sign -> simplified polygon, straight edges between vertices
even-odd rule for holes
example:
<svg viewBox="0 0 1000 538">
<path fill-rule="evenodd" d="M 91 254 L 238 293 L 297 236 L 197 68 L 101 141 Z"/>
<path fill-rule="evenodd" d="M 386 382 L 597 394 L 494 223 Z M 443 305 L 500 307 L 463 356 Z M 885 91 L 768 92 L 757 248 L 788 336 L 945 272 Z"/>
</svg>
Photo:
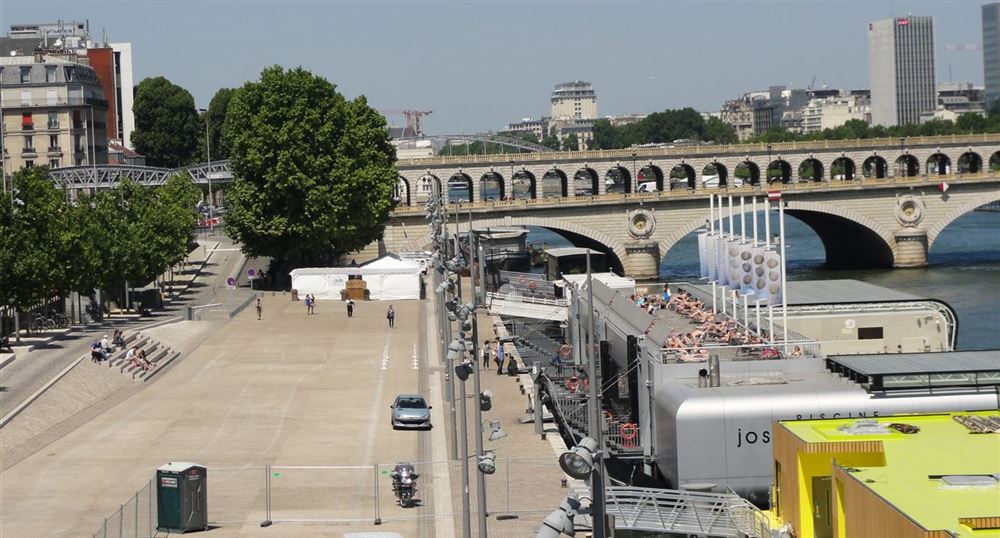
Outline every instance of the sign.
<svg viewBox="0 0 1000 538">
<path fill-rule="evenodd" d="M 177 488 L 178 486 L 176 477 L 168 477 L 160 476 L 160 483 L 161 487 Z"/>
<path fill-rule="evenodd" d="M 218 226 L 220 222 L 219 217 L 213 217 L 211 218 L 203 219 L 199 221 L 198 226 L 201 227 L 207 227 Z"/>
<path fill-rule="evenodd" d="M 229 287 L 235 287 L 236 285 L 236 279 L 233 277 L 229 277 L 226 282 Z"/>
<path fill-rule="evenodd" d="M 942 182 L 937 185 L 938 190 L 942 193 L 946 193 L 950 186 L 947 182 Z"/>
<path fill-rule="evenodd" d="M 908 26 L 909 24 L 909 19 L 907 18 L 898 18 L 897 21 L 897 26 Z"/>
<path fill-rule="evenodd" d="M 778 190 L 768 190 L 768 201 L 780 201 L 782 198 L 782 191 Z"/>
<path fill-rule="evenodd" d="M 256 276 L 256 272 L 255 269 L 251 268 L 250 267 L 247 271 L 247 273 L 248 277 L 252 279 L 253 278 Z"/>
</svg>

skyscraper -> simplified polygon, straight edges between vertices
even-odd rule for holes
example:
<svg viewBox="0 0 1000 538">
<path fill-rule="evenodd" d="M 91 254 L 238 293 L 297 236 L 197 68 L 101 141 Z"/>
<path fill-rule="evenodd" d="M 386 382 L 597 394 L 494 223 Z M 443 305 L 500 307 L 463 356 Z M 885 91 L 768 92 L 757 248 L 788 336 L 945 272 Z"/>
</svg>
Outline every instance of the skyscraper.
<svg viewBox="0 0 1000 538">
<path fill-rule="evenodd" d="M 981 6 L 984 74 L 986 92 L 985 102 L 988 111 L 1000 97 L 1000 3 L 992 3 Z"/>
<path fill-rule="evenodd" d="M 868 29 L 869 45 L 869 73 L 871 92 L 871 111 L 873 124 L 888 126 L 919 123 L 920 113 L 936 107 L 933 18 L 909 16 L 871 22 Z"/>
</svg>

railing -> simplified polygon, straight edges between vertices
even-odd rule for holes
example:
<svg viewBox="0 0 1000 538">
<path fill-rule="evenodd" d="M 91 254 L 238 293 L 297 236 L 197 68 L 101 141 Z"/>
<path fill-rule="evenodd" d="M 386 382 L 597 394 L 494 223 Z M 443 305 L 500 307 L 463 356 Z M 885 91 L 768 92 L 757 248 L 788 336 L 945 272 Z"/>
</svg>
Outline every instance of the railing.
<svg viewBox="0 0 1000 538">
<path fill-rule="evenodd" d="M 14 99 L 3 101 L 2 106 L 5 109 L 32 108 L 62 106 L 89 106 L 108 107 L 108 101 L 97 98 L 73 97 L 60 97 L 55 99 L 50 99 L 46 98 L 40 99 L 32 99 L 28 100 Z"/>
<path fill-rule="evenodd" d="M 678 156 L 699 155 L 716 156 L 726 154 L 778 154 L 789 151 L 866 149 L 891 149 L 900 147 L 900 138 L 884 138 L 810 141 L 797 141 L 781 143 L 755 143 L 720 145 L 690 145 L 662 148 L 631 148 L 608 150 L 546 152 L 517 154 L 518 164 L 529 162 L 582 161 L 618 158 L 623 159 L 643 159 Z M 434 157 L 399 160 L 398 168 L 425 168 L 431 166 L 477 164 L 491 164 L 508 166 L 511 156 L 503 154 L 456 156 L 452 157 Z M 904 137 L 905 146 L 908 150 L 915 147 L 980 143 L 1000 143 L 1000 134 L 965 135 Z"/>
<path fill-rule="evenodd" d="M 105 518 L 100 528 L 93 534 L 93 538 L 152 538 L 157 535 L 157 512 L 154 488 L 155 482 L 151 479 L 139 490 L 113 513 Z"/>
<path fill-rule="evenodd" d="M 943 181 L 954 183 L 999 181 L 1000 176 L 992 171 L 972 174 L 899 176 L 890 178 L 869 178 L 849 180 L 830 180 L 803 182 L 775 183 L 752 185 L 748 184 L 738 187 L 727 187 L 671 190 L 635 193 L 620 193 L 552 198 L 497 200 L 475 202 L 450 202 L 449 207 L 460 203 L 463 210 L 487 211 L 513 209 L 521 209 L 599 203 L 646 202 L 675 199 L 696 199 L 706 197 L 711 194 L 742 195 L 766 195 L 769 190 L 787 191 L 791 193 L 848 190 L 855 190 L 865 187 L 884 187 L 934 185 Z M 425 209 L 422 205 L 400 206 L 393 210 L 393 215 L 400 216 L 415 214 L 425 215 Z"/>
<path fill-rule="evenodd" d="M 607 514 L 614 517 L 615 528 L 679 534 L 724 537 L 750 536 L 756 538 L 770 537 L 769 524 L 765 530 L 762 520 L 758 519 L 748 502 L 733 494 L 706 493 L 690 491 L 611 486 L 607 488 L 606 503 Z"/>
</svg>

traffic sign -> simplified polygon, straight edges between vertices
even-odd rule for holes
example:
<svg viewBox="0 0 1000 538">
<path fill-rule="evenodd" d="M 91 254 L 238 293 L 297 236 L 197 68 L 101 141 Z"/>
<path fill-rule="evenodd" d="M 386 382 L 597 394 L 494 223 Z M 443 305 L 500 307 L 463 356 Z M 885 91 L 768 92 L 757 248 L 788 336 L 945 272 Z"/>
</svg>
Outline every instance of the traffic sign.
<svg viewBox="0 0 1000 538">
<path fill-rule="evenodd" d="M 253 278 L 255 277 L 256 273 L 255 269 L 251 268 L 250 267 L 247 271 L 247 273 L 248 277 Z"/>
<path fill-rule="evenodd" d="M 235 287 L 236 285 L 236 279 L 233 277 L 229 277 L 227 280 L 227 285 L 230 287 Z"/>
</svg>

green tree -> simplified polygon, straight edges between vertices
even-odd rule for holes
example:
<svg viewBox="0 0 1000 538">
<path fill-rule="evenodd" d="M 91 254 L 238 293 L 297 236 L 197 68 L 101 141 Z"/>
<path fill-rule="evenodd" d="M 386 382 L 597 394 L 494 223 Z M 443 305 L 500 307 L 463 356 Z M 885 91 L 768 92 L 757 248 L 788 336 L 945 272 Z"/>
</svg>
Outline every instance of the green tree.
<svg viewBox="0 0 1000 538">
<path fill-rule="evenodd" d="M 137 152 L 145 155 L 147 164 L 151 166 L 174 167 L 188 164 L 198 155 L 199 149 L 204 143 L 203 124 L 195 107 L 193 98 L 188 91 L 172 83 L 164 77 L 145 78 L 137 87 L 133 109 L 135 117 L 136 127 L 132 135 L 132 142 Z"/>
<path fill-rule="evenodd" d="M 395 156 L 384 117 L 368 106 L 364 96 L 347 102 L 332 83 L 301 68 L 286 70 L 276 65 L 263 71 L 258 82 L 248 82 L 232 98 L 223 132 L 231 148 L 230 160 L 235 179 L 230 190 L 226 232 L 250 255 L 313 263 L 334 261 L 335 256 L 362 248 L 380 237 L 393 204 L 393 192 L 397 182 Z"/>
<path fill-rule="evenodd" d="M 703 136 L 704 140 L 711 141 L 717 144 L 732 144 L 738 141 L 734 127 L 725 123 L 719 117 L 711 117 L 705 122 Z"/>
<path fill-rule="evenodd" d="M 223 129 L 228 110 L 228 106 L 236 90 L 231 88 L 220 88 L 210 101 L 207 112 L 203 114 L 203 120 L 207 125 L 208 135 L 210 142 L 210 155 L 205 155 L 206 159 L 210 156 L 213 160 L 223 160 L 229 158 L 229 147 L 223 136 Z M 205 145 L 203 140 L 201 145 Z M 206 148 L 201 148 L 203 152 Z"/>
<path fill-rule="evenodd" d="M 581 148 L 579 146 L 579 141 L 578 137 L 576 133 L 571 133 L 563 140 L 562 145 L 562 149 L 565 151 L 577 151 Z"/>
<path fill-rule="evenodd" d="M 609 120 L 605 119 L 599 119 L 594 122 L 592 127 L 593 143 L 593 149 L 617 149 L 621 147 L 618 143 L 619 134 L 617 129 L 610 124 Z"/>
<path fill-rule="evenodd" d="M 554 150 L 560 150 L 560 143 L 559 139 L 556 135 L 555 128 L 551 128 L 549 132 L 540 142 L 540 144 Z"/>
<path fill-rule="evenodd" d="M 0 272 L 0 303 L 24 310 L 46 299 L 63 293 L 68 289 L 72 265 L 70 245 L 67 240 L 70 221 L 63 195 L 48 177 L 48 169 L 44 167 L 16 170 L 11 179 L 15 195 L 12 201 L 5 192 L 0 204 Z"/>
</svg>

